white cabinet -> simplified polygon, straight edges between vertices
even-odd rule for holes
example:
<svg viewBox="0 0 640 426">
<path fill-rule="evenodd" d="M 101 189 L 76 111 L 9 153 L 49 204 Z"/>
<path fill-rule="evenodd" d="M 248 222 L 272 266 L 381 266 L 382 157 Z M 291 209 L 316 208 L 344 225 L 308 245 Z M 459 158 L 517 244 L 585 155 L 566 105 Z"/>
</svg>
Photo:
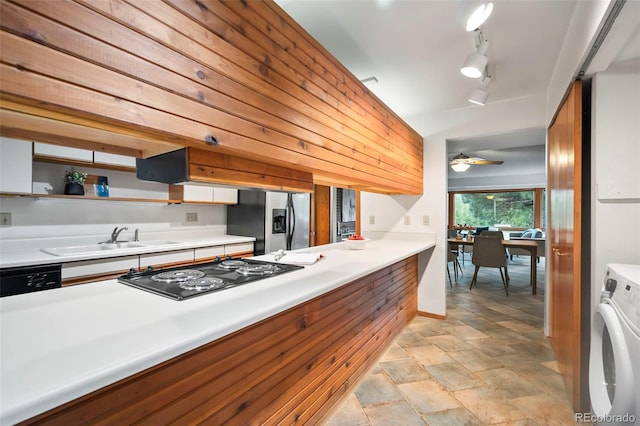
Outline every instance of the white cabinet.
<svg viewBox="0 0 640 426">
<path fill-rule="evenodd" d="M 49 144 L 44 143 L 34 142 L 34 147 L 33 151 L 34 155 L 39 155 L 49 157 L 54 157 L 58 158 L 89 162 L 93 162 L 93 151 L 89 150 Z"/>
<path fill-rule="evenodd" d="M 174 267 L 196 263 L 211 262 L 217 257 L 223 257 L 227 255 L 241 255 L 245 256 L 253 254 L 254 242 L 199 247 L 192 249 L 186 249 L 125 256 L 115 258 L 95 259 L 62 263 L 62 275 L 63 285 L 67 285 L 99 281 L 124 274 L 132 268 L 144 271 L 151 265 L 155 268 Z"/>
<path fill-rule="evenodd" d="M 219 246 L 196 248 L 194 257 L 196 262 L 200 262 L 206 260 L 210 260 L 218 256 L 222 257 L 225 253 L 224 247 L 225 246 L 221 245 Z"/>
<path fill-rule="evenodd" d="M 135 168 L 136 166 L 136 158 L 134 157 L 95 151 L 93 160 L 95 164 L 111 165 L 128 167 Z"/>
<path fill-rule="evenodd" d="M 37 156 L 69 160 L 80 161 L 94 164 L 98 167 L 103 166 L 115 166 L 131 168 L 136 168 L 136 161 L 135 157 L 109 153 L 69 147 L 44 143 L 34 142 L 33 154 Z"/>
<path fill-rule="evenodd" d="M 254 242 L 250 242 L 246 243 L 242 243 L 230 244 L 224 246 L 224 255 L 230 255 L 248 253 L 253 253 L 254 249 Z"/>
<path fill-rule="evenodd" d="M 192 185 L 187 184 L 183 185 L 172 185 L 170 189 L 171 198 L 179 199 L 186 203 L 192 202 L 195 203 L 205 203 L 228 204 L 237 204 L 238 194 L 236 189 L 209 186 L 207 185 Z"/>
<path fill-rule="evenodd" d="M 238 190 L 236 189 L 229 188 L 213 187 L 213 200 L 215 203 L 230 204 L 238 204 Z"/>
<path fill-rule="evenodd" d="M 183 185 L 183 196 L 182 200 L 185 202 L 213 202 L 213 187 L 194 185 Z"/>
<path fill-rule="evenodd" d="M 61 268 L 62 280 L 66 281 L 83 277 L 97 276 L 127 271 L 131 268 L 137 269 L 139 266 L 139 257 L 135 255 L 123 257 L 100 259 L 63 263 Z"/>
<path fill-rule="evenodd" d="M 10 138 L 2 137 L 0 139 L 0 192 L 7 193 L 31 194 L 32 190 L 32 142 Z"/>
<path fill-rule="evenodd" d="M 140 268 L 144 270 L 149 266 L 155 267 L 161 265 L 166 265 L 176 263 L 192 263 L 194 260 L 194 249 L 187 249 L 183 250 L 180 250 L 168 252 L 161 252 L 157 253 L 140 255 Z"/>
</svg>

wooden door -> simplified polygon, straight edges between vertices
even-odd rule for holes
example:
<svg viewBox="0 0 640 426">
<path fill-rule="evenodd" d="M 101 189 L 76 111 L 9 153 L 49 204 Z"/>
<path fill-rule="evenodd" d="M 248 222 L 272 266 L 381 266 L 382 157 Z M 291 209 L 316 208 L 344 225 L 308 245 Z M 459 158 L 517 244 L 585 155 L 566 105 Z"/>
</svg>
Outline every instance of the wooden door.
<svg viewBox="0 0 640 426">
<path fill-rule="evenodd" d="M 319 245 L 331 243 L 331 213 L 330 186 L 314 185 L 314 195 L 315 237 L 312 245 Z"/>
<path fill-rule="evenodd" d="M 588 394 L 587 362 L 588 344 L 583 338 L 584 332 L 588 333 L 589 309 L 583 305 L 583 298 L 588 296 L 588 288 L 583 292 L 581 270 L 582 252 L 581 248 L 582 208 L 582 96 L 582 83 L 576 80 L 548 132 L 548 176 L 547 188 L 549 201 L 547 242 L 551 248 L 547 265 L 549 269 L 550 313 L 550 326 L 551 342 L 575 412 L 587 412 L 589 407 Z"/>
</svg>

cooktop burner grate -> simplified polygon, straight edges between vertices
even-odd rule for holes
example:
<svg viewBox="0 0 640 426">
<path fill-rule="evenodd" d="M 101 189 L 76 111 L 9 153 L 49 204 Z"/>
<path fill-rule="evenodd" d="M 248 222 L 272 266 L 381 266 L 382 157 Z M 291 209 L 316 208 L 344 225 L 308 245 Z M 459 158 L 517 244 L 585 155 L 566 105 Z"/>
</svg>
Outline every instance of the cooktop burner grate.
<svg viewBox="0 0 640 426">
<path fill-rule="evenodd" d="M 219 263 L 218 268 L 226 270 L 234 270 L 240 267 L 246 266 L 247 262 L 246 261 L 238 260 L 226 260 Z"/>
<path fill-rule="evenodd" d="M 224 287 L 227 283 L 223 280 L 218 278 L 205 277 L 200 278 L 188 280 L 180 283 L 179 286 L 186 290 L 193 290 L 202 291 L 216 289 Z"/>
<path fill-rule="evenodd" d="M 273 274 L 279 271 L 278 266 L 274 265 L 266 264 L 268 265 L 247 265 L 236 269 L 236 272 L 240 274 L 245 276 L 254 275 L 260 276 Z"/>
<path fill-rule="evenodd" d="M 197 279 L 205 276 L 205 273 L 199 270 L 195 269 L 179 269 L 181 270 L 168 271 L 159 273 L 151 276 L 151 280 L 159 282 L 178 282 Z"/>
</svg>

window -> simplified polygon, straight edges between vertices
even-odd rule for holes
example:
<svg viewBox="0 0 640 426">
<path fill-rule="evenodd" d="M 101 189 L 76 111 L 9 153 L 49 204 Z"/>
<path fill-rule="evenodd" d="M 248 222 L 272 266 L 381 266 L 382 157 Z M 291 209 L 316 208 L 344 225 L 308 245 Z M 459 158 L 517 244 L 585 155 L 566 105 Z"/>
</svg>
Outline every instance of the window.
<svg viewBox="0 0 640 426">
<path fill-rule="evenodd" d="M 524 190 L 488 192 L 466 192 L 450 193 L 450 205 L 452 210 L 450 214 L 450 225 L 467 225 L 475 227 L 479 226 L 525 228 L 531 228 L 543 226 L 545 189 L 535 189 L 533 190 Z M 542 204 L 536 208 L 537 203 Z"/>
</svg>

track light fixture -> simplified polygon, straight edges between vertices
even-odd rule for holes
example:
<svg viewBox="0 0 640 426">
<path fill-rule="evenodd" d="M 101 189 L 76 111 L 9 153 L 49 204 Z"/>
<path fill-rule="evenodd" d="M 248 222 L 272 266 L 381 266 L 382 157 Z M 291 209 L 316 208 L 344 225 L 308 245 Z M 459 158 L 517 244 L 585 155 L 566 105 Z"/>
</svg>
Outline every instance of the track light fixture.
<svg viewBox="0 0 640 426">
<path fill-rule="evenodd" d="M 467 77 L 472 78 L 481 78 L 488 63 L 488 59 L 485 55 L 488 47 L 488 40 L 487 42 L 479 29 L 474 34 L 476 48 L 476 52 L 471 53 L 468 55 L 460 72 Z"/>
<path fill-rule="evenodd" d="M 469 96 L 468 101 L 475 104 L 483 106 L 485 104 L 489 94 L 488 90 L 488 86 L 489 86 L 491 82 L 491 78 L 488 74 L 483 79 L 481 87 L 478 89 L 474 89 Z"/>
<path fill-rule="evenodd" d="M 493 2 L 469 2 L 469 8 L 467 11 L 466 22 L 465 27 L 466 31 L 470 32 L 478 29 L 488 18 L 492 12 L 493 8 Z"/>
</svg>

